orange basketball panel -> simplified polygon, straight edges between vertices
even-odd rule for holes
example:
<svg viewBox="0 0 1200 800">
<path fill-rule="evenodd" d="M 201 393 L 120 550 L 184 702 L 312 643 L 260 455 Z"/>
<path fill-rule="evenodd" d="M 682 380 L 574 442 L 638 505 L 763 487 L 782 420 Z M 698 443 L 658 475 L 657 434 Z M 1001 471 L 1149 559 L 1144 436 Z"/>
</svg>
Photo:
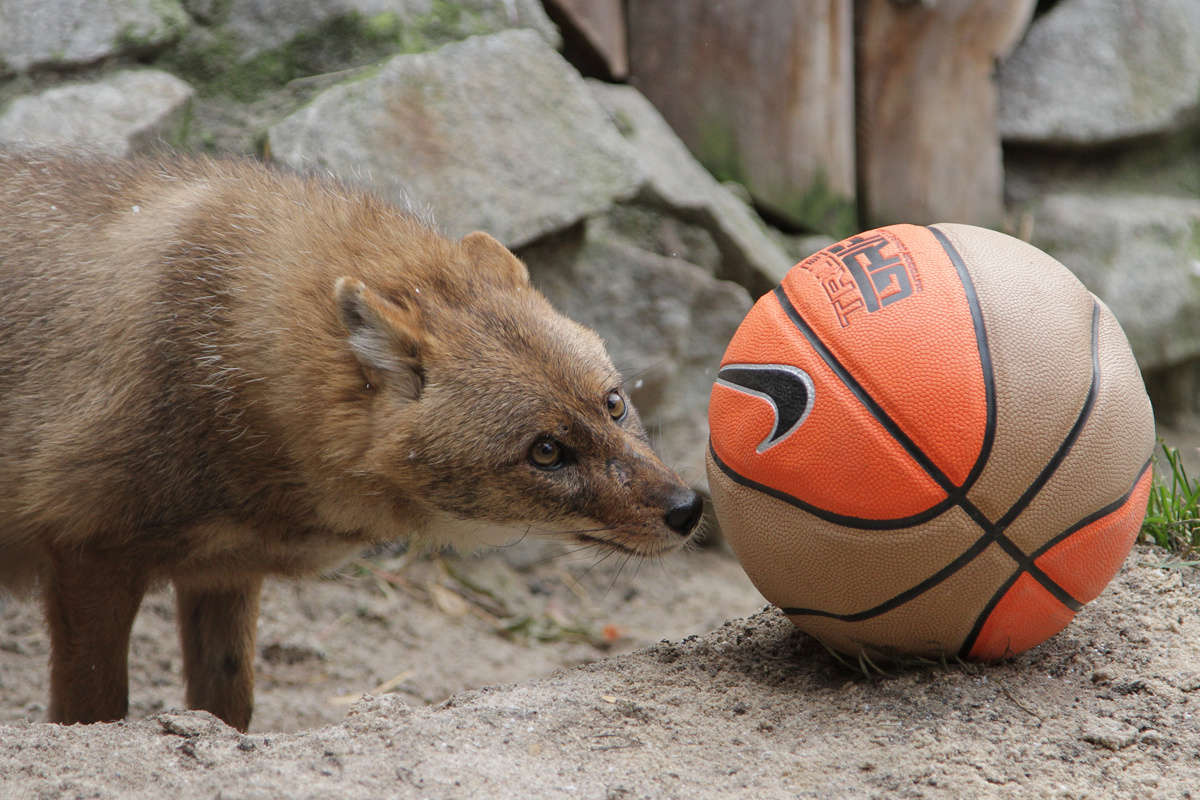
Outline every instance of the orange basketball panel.
<svg viewBox="0 0 1200 800">
<path fill-rule="evenodd" d="M 1035 564 L 1078 602 L 1087 603 L 1099 595 L 1112 579 L 1122 565 L 1136 540 L 1146 511 L 1152 478 L 1152 470 L 1146 469 L 1126 501 L 1116 510 L 1075 531 L 1034 560 Z"/>
<path fill-rule="evenodd" d="M 793 325 L 773 295 L 766 295 L 754 306 L 727 349 L 722 365 L 777 363 L 799 368 L 810 376 L 815 388 L 812 410 L 796 432 L 762 451 L 759 447 L 771 433 L 775 419 L 768 401 L 718 383 L 711 396 L 709 413 L 712 447 L 720 462 L 738 476 L 790 497 L 816 510 L 856 519 L 886 520 L 907 518 L 924 512 L 946 499 L 946 494 L 857 399 Z"/>
<path fill-rule="evenodd" d="M 896 225 L 860 234 L 811 256 L 788 273 L 781 285 L 793 305 L 827 348 L 884 411 L 955 485 L 962 485 L 980 458 L 988 423 L 987 385 L 970 297 L 950 256 L 930 228 Z"/>
<path fill-rule="evenodd" d="M 1018 654 L 1040 643 L 1065 628 L 1075 616 L 1075 612 L 1065 606 L 1035 579 L 1027 573 L 1022 573 L 991 611 L 966 657 L 971 660 L 993 661 Z"/>
</svg>

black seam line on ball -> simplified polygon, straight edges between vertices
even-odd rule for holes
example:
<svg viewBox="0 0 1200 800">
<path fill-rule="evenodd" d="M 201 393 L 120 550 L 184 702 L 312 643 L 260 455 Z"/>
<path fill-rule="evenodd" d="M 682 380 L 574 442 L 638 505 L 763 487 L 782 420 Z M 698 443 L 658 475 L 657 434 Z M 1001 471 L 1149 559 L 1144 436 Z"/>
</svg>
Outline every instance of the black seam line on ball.
<svg viewBox="0 0 1200 800">
<path fill-rule="evenodd" d="M 887 612 L 917 597 L 947 579 L 972 561 L 992 544 L 997 536 L 994 532 L 986 532 L 970 547 L 943 568 L 928 578 L 916 585 L 869 609 L 857 612 L 843 614 L 816 609 L 789 607 L 780 607 L 784 614 L 797 616 L 827 617 L 847 622 L 854 622 L 866 620 Z"/>
<path fill-rule="evenodd" d="M 822 359 L 881 425 L 937 484 L 948 496 L 923 512 L 900 519 L 878 520 L 838 514 L 807 503 L 787 493 L 752 480 L 731 469 L 718 456 L 710 440 L 710 451 L 717 466 L 734 482 L 784 501 L 825 521 L 864 530 L 889 530 L 909 527 L 932 520 L 957 503 L 985 531 L 993 524 L 964 497 L 982 472 L 995 439 L 997 408 L 994 372 L 979 300 L 969 273 L 961 256 L 941 231 L 929 228 L 952 262 L 963 286 L 971 313 L 984 382 L 987 409 L 984 437 L 980 454 L 962 486 L 956 486 L 915 442 L 911 440 L 843 366 L 802 318 L 780 285 L 773 291 L 784 312 Z"/>
<path fill-rule="evenodd" d="M 948 496 L 958 495 L 958 488 L 929 457 L 898 425 L 835 356 L 794 307 L 781 284 L 773 290 L 778 302 L 785 313 L 814 349 L 818 355 L 883 428 L 895 439 L 910 456 Z"/>
<path fill-rule="evenodd" d="M 997 405 L 994 369 L 981 305 L 970 274 L 960 254 L 942 231 L 935 227 L 927 227 L 940 244 L 955 268 L 965 293 L 973 324 L 985 388 L 986 406 L 986 421 L 983 441 L 976 461 L 957 493 L 962 497 L 969 491 L 983 471 L 988 461 L 995 439 L 997 423 Z"/>
<path fill-rule="evenodd" d="M 1034 561 L 1081 529 L 1118 511 L 1127 504 L 1147 470 L 1151 467 L 1152 461 L 1148 459 L 1139 471 L 1128 491 L 1118 499 L 1076 522 L 1061 533 L 1048 541 L 1029 555 L 1030 562 Z M 982 611 L 960 649 L 958 654 L 960 658 L 966 658 L 980 634 L 985 623 L 997 604 L 1024 571 L 1018 568 L 1010 578 L 997 592 Z M 1071 596 L 1078 608 L 1066 604 L 1077 612 L 1086 604 Z"/>
<path fill-rule="evenodd" d="M 1099 305 L 1093 302 L 1091 345 L 1092 375 L 1087 397 L 1074 425 L 1047 464 L 1018 500 L 1013 505 L 995 524 L 1001 530 L 1006 529 L 1024 511 L 1050 479 L 1074 446 L 1090 416 L 1098 396 L 1100 380 L 1099 347 Z"/>
<path fill-rule="evenodd" d="M 957 656 L 963 660 L 967 657 L 977 640 L 986 622 L 995 608 L 1019 578 L 1023 571 L 1019 567 L 997 590 L 978 616 L 971 630 L 958 651 Z"/>
<path fill-rule="evenodd" d="M 1048 481 L 1072 449 L 1090 416 L 1098 395 L 1100 378 L 1098 345 L 1099 329 L 1099 306 L 1093 303 L 1091 347 L 1092 375 L 1087 398 L 1072 428 L 1042 471 L 1012 507 L 995 523 L 989 522 L 984 514 L 965 497 L 956 498 L 956 502 L 984 531 L 983 535 L 965 552 L 933 576 L 873 608 L 850 614 L 838 614 L 812 609 L 782 608 L 786 614 L 829 617 L 850 622 L 859 621 L 880 615 L 918 596 L 948 578 L 972 560 L 995 541 L 1017 564 L 1013 579 L 1026 571 L 1063 604 L 1074 611 L 1080 610 L 1083 606 L 1032 562 L 1034 558 L 1026 554 L 1004 534 L 1005 530 L 1028 506 Z"/>
<path fill-rule="evenodd" d="M 997 536 L 996 541 L 1019 566 L 1017 572 L 1026 572 L 1047 590 L 1061 603 L 1075 612 L 1081 610 L 1084 604 L 1078 601 L 1034 563 L 1032 557 L 1024 553 L 1019 546 L 1006 536 L 1002 534 Z"/>
<path fill-rule="evenodd" d="M 783 492 L 753 481 L 728 468 L 717 455 L 710 441 L 714 461 L 731 480 L 775 497 L 829 522 L 865 530 L 885 530 L 909 527 L 933 519 L 957 503 L 985 531 L 993 524 L 965 498 L 985 467 L 995 439 L 997 410 L 994 370 L 980 303 L 970 275 L 961 256 L 943 232 L 931 227 L 929 231 L 935 236 L 955 268 L 966 297 L 971 315 L 985 388 L 986 416 L 984 436 L 979 456 L 961 486 L 956 486 L 915 442 L 911 440 L 843 366 L 802 318 L 780 284 L 773 291 L 784 312 L 822 359 L 873 416 L 948 496 L 925 511 L 908 517 L 883 521 L 838 514 L 809 504 Z"/>
<path fill-rule="evenodd" d="M 1064 605 L 1076 612 L 1084 606 L 1034 564 L 1034 557 L 1027 554 L 1004 533 L 1008 528 L 1032 502 L 1052 477 L 1073 448 L 1090 417 L 1098 397 L 1100 380 L 1099 347 L 1099 306 L 1094 301 L 1093 306 L 1091 338 L 1092 374 L 1088 395 L 1076 421 L 1072 428 L 1042 471 L 1017 501 L 995 524 L 996 540 L 1017 563 L 1021 569 L 1027 572 Z"/>
<path fill-rule="evenodd" d="M 906 528 L 926 522 L 940 515 L 949 508 L 960 502 L 960 498 L 948 497 L 930 508 L 915 515 L 905 518 L 882 520 L 845 516 L 814 506 L 787 493 L 749 478 L 737 472 L 724 462 L 717 453 L 710 437 L 709 444 L 709 451 L 715 465 L 731 480 L 738 484 L 765 494 L 802 510 L 822 520 L 847 527 L 864 530 L 890 530 Z M 985 524 L 991 523 L 984 519 Z"/>
<path fill-rule="evenodd" d="M 1063 604 L 1076 613 L 1085 605 L 1071 595 L 1033 563 L 1037 558 L 1081 528 L 1117 510 L 1128 501 L 1145 471 L 1150 465 L 1149 459 L 1143 466 L 1129 490 L 1120 498 L 1074 524 L 1027 556 L 1006 536 L 998 535 L 997 540 L 1010 556 L 1017 560 L 1019 566 L 983 609 L 959 651 L 959 656 L 965 658 L 969 653 L 994 609 L 1022 573 L 1027 572 Z M 995 530 L 1001 532 L 1018 517 L 1050 478 L 1072 448 L 1090 416 L 1098 396 L 1100 377 L 1099 350 L 1099 305 L 1093 302 L 1092 337 L 1092 378 L 1088 396 L 1075 424 L 1046 467 L 1017 502 L 996 524 Z"/>
<path fill-rule="evenodd" d="M 1085 604 L 1064 591 L 1039 569 L 1036 573 L 1021 567 L 1016 570 L 1011 577 L 997 592 L 979 615 L 970 633 L 959 650 L 959 656 L 964 659 L 973 647 L 992 612 L 1020 575 L 1027 571 L 1045 587 L 1047 580 L 1068 598 L 1069 602 L 1055 592 L 1055 597 L 1074 612 L 1078 612 Z M 1138 473 L 1129 490 L 1118 499 L 1075 523 L 1028 556 L 1031 565 L 1038 558 L 1079 530 L 1119 510 L 1129 501 L 1146 471 L 1152 463 L 1148 459 Z"/>
<path fill-rule="evenodd" d="M 1097 511 L 1085 517 L 1073 524 L 1063 532 L 1051 539 L 1029 555 L 1030 559 L 1035 560 L 1079 530 L 1121 509 L 1130 499 L 1147 470 L 1151 468 L 1152 460 L 1147 460 L 1138 473 L 1128 491 L 1121 497 Z"/>
</svg>

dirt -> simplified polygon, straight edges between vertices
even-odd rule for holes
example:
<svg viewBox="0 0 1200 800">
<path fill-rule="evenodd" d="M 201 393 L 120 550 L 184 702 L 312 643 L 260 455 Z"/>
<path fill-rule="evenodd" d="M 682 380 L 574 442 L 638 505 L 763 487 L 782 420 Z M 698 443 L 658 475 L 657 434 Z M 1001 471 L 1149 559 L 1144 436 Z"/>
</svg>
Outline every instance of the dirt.
<svg viewBox="0 0 1200 800">
<path fill-rule="evenodd" d="M 486 798 L 512 797 L 643 798 L 773 797 L 839 798 L 1200 798 L 1200 573 L 1189 567 L 1163 568 L 1164 552 L 1139 545 L 1114 583 L 1061 634 L 1015 659 L 993 666 L 955 663 L 888 665 L 886 674 L 841 662 L 763 603 L 733 559 L 716 548 L 638 564 L 613 557 L 596 563 L 589 553 L 559 555 L 539 542 L 480 558 L 403 554 L 363 561 L 336 579 L 268 585 L 261 618 L 256 717 L 250 734 L 240 735 L 205 713 L 177 711 L 183 697 L 169 591 L 149 596 L 133 632 L 130 720 L 124 723 L 66 727 L 44 723 L 47 644 L 35 605 L 9 600 L 0 611 L 0 793 L 6 798 Z"/>
</svg>

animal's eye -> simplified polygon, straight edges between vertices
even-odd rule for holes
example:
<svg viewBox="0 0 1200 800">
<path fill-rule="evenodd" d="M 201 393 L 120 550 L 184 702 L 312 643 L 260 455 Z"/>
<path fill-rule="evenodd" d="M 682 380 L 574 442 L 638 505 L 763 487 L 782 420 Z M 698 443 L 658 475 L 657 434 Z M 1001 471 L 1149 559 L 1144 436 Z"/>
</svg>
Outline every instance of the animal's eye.
<svg viewBox="0 0 1200 800">
<path fill-rule="evenodd" d="M 563 449 L 559 443 L 550 439 L 543 439 L 534 443 L 529 452 L 529 460 L 536 467 L 547 470 L 559 468 L 564 462 Z"/>
<path fill-rule="evenodd" d="M 618 420 L 623 419 L 627 411 L 627 405 L 625 399 L 617 392 L 612 392 L 607 395 L 606 402 L 607 409 L 613 419 Z"/>
</svg>

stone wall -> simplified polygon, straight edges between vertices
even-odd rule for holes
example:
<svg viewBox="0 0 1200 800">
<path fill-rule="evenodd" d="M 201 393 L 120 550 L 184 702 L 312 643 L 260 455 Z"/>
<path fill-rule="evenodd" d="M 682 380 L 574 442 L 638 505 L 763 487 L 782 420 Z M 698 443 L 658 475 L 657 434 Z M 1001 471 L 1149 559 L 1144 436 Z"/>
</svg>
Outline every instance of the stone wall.
<svg viewBox="0 0 1200 800">
<path fill-rule="evenodd" d="M 538 0 L 351 0 L 283 2 L 279 0 L 0 0 L 0 142 L 67 145 L 124 156 L 162 149 L 259 156 L 290 169 L 333 172 L 421 210 L 452 237 L 484 228 L 526 258 L 537 283 L 556 304 L 604 335 L 648 427 L 669 461 L 702 488 L 707 399 L 715 366 L 751 301 L 750 291 L 766 292 L 793 263 L 749 206 L 702 169 L 652 106 L 633 88 L 588 82 L 557 51 L 564 41 Z"/>
<path fill-rule="evenodd" d="M 295 0 L 0 0 L 0 142 L 65 144 L 124 156 L 160 149 L 257 156 L 297 170 L 329 170 L 426 210 L 451 236 L 485 228 L 526 258 L 537 283 L 562 308 L 603 333 L 666 457 L 702 486 L 708 390 L 723 348 L 750 304 L 805 254 L 863 225 L 896 219 L 984 222 L 1027 238 L 1062 260 L 1110 305 L 1125 326 L 1163 415 L 1185 422 L 1196 409 L 1200 356 L 1200 6 L 1195 0 L 1041 0 L 965 0 L 722 0 L 699 12 L 686 0 Z M 724 115 L 719 142 L 711 125 L 688 123 L 689 109 Z M 955 49 L 948 29 L 976 31 Z M 928 198 L 888 205 L 879 198 Z"/>
<path fill-rule="evenodd" d="M 1012 230 L 1061 260 L 1110 306 L 1121 322 L 1141 366 L 1160 422 L 1183 427 L 1193 427 L 1200 405 L 1200 193 L 1200 5 L 1191 0 L 1058 0 L 1034 21 L 1018 50 L 999 68 L 999 129 L 1005 143 L 1006 196 Z"/>
</svg>

